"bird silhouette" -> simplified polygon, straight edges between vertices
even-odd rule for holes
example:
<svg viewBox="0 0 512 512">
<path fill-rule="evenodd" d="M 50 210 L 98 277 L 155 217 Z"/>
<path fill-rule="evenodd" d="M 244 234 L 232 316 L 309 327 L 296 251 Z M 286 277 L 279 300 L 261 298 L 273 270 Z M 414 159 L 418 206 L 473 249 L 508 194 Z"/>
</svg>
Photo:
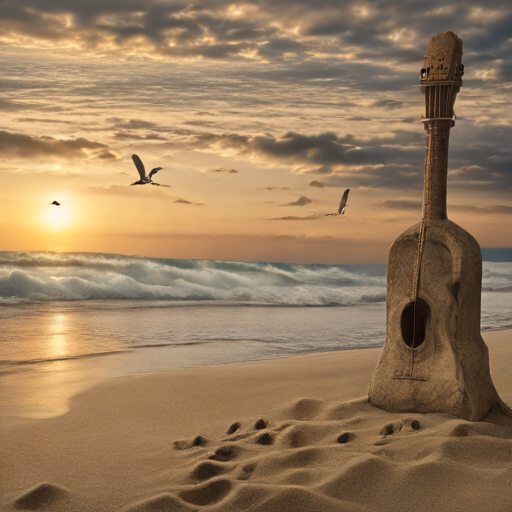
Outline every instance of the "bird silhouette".
<svg viewBox="0 0 512 512">
<path fill-rule="evenodd" d="M 163 185 L 152 181 L 151 177 L 159 171 L 163 169 L 162 167 L 153 168 L 149 174 L 149 176 L 146 176 L 146 172 L 143 164 L 140 158 L 136 154 L 132 154 L 132 159 L 138 171 L 141 179 L 131 184 L 132 185 L 141 185 L 150 184 L 159 186 L 170 187 L 169 185 Z"/>
<path fill-rule="evenodd" d="M 345 213 L 345 207 L 347 206 L 347 202 L 348 196 L 350 189 L 347 189 L 344 193 L 341 199 L 339 207 L 337 212 L 335 213 L 331 213 L 325 215 L 327 216 L 331 216 L 344 215 Z"/>
<path fill-rule="evenodd" d="M 53 205 L 60 206 L 60 203 L 55 200 L 55 202 L 54 200 L 51 204 Z"/>
</svg>

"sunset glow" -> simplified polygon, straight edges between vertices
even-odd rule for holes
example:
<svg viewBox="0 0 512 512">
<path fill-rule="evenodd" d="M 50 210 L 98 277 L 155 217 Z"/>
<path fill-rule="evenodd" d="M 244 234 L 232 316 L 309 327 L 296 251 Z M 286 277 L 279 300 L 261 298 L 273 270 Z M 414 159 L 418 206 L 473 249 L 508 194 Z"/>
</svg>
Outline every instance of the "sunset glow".
<svg viewBox="0 0 512 512">
<path fill-rule="evenodd" d="M 71 224 L 71 217 L 70 212 L 68 207 L 64 207 L 62 206 L 52 206 L 47 209 L 44 215 L 43 220 L 44 226 L 53 230 L 60 230 L 69 227 Z"/>
</svg>

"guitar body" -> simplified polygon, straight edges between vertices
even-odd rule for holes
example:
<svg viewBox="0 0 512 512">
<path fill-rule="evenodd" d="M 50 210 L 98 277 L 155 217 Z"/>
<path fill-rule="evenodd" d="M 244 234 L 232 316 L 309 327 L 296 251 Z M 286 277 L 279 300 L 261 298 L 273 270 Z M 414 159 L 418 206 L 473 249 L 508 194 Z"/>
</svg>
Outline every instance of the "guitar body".
<svg viewBox="0 0 512 512">
<path fill-rule="evenodd" d="M 495 407 L 501 410 L 502 404 L 490 377 L 488 351 L 480 333 L 481 285 L 482 267 L 480 247 L 474 238 L 457 224 L 446 219 L 430 221 L 421 265 L 418 301 L 425 316 L 424 337 L 416 340 L 415 346 L 411 348 L 406 309 L 410 303 L 421 222 L 416 224 L 397 238 L 389 250 L 387 273 L 387 334 L 383 352 L 372 377 L 369 392 L 370 403 L 387 410 L 398 412 L 444 412 L 470 420 L 479 420 Z"/>
</svg>

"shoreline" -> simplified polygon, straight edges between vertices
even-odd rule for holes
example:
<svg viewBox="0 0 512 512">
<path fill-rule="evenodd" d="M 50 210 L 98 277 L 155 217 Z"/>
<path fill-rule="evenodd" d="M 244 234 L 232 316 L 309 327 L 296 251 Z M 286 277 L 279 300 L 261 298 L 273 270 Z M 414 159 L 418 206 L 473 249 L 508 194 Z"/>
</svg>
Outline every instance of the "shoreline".
<svg viewBox="0 0 512 512">
<path fill-rule="evenodd" d="M 5 373 L 0 376 L 0 381 L 2 385 L 4 402 L 4 413 L 0 420 L 0 426 L 22 421 L 57 417 L 69 411 L 69 404 L 75 394 L 79 394 L 110 380 L 128 378 L 144 375 L 163 374 L 170 372 L 179 372 L 253 363 L 284 360 L 290 358 L 335 354 L 344 352 L 373 350 L 380 351 L 383 347 L 342 347 L 335 350 L 321 350 L 296 354 L 278 356 L 206 365 L 148 371 L 118 375 L 103 375 L 104 368 L 112 367 L 112 361 L 116 362 L 119 358 L 132 357 L 141 350 L 150 349 L 154 350 L 165 349 L 175 349 L 176 345 L 162 346 L 158 345 L 108 353 L 99 369 L 81 369 L 82 375 L 81 380 L 77 379 L 68 382 L 59 373 L 37 374 L 21 372 Z M 94 354 L 89 357 L 80 356 L 75 358 L 53 360 L 48 362 L 60 364 L 70 360 L 82 361 L 90 358 L 97 362 L 96 357 L 104 358 Z M 509 331 L 512 340 L 512 328 L 481 331 L 485 341 L 487 337 L 494 338 L 493 333 L 499 333 Z M 19 397 L 21 393 L 31 398 L 24 406 L 19 404 Z M 15 407 L 10 406 L 11 401 L 17 403 Z M 187 347 L 194 344 L 184 343 Z M 46 364 L 46 361 L 36 364 Z M 52 378 L 56 383 L 51 382 Z"/>
</svg>

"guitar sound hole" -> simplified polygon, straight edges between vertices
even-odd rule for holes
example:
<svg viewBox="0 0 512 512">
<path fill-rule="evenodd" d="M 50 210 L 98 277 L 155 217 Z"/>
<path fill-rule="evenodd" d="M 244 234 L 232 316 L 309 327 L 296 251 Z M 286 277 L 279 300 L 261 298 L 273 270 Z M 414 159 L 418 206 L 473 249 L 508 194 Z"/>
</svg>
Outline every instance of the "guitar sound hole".
<svg viewBox="0 0 512 512">
<path fill-rule="evenodd" d="M 403 339 L 406 345 L 414 349 L 420 346 L 425 340 L 427 324 L 427 318 L 430 312 L 429 308 L 426 302 L 420 299 L 415 300 L 406 305 L 402 313 L 401 320 L 401 329 Z"/>
</svg>

